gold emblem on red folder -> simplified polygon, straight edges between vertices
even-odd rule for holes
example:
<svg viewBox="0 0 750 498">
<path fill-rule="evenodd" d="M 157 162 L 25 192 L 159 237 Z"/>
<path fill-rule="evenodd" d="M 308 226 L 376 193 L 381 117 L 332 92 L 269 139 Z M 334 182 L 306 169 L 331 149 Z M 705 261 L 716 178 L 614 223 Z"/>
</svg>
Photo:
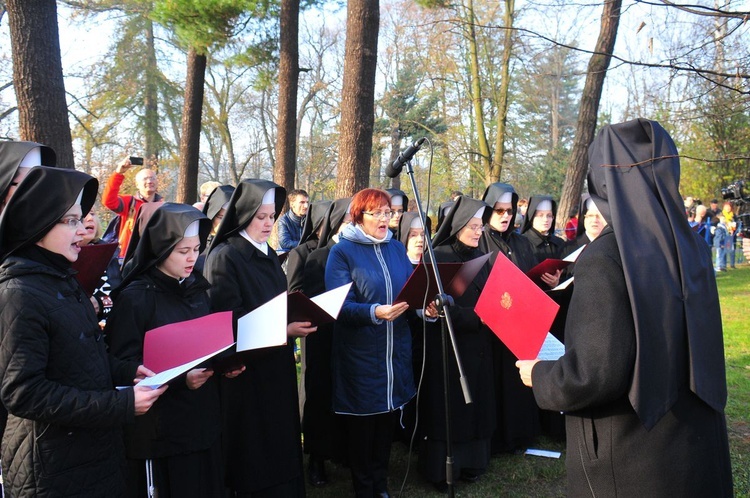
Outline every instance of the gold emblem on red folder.
<svg viewBox="0 0 750 498">
<path fill-rule="evenodd" d="M 508 292 L 504 292 L 501 298 L 500 304 L 505 310 L 510 309 L 513 303 L 512 297 L 511 296 Z"/>
</svg>

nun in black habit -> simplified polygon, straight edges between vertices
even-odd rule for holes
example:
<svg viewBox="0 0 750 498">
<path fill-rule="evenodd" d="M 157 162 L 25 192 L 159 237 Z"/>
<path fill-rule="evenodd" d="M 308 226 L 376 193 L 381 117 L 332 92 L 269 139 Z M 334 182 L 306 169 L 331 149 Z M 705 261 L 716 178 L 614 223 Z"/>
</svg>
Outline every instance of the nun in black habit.
<svg viewBox="0 0 750 498">
<path fill-rule="evenodd" d="M 394 235 L 398 232 L 399 223 L 402 216 L 408 209 L 409 199 L 405 192 L 399 189 L 391 188 L 389 189 L 385 189 L 391 197 L 390 207 L 393 214 L 389 222 L 389 228 Z"/>
<path fill-rule="evenodd" d="M 563 239 L 554 235 L 556 220 L 557 204 L 551 196 L 540 195 L 530 197 L 527 213 L 521 231 L 524 236 L 528 238 L 534 248 L 534 251 L 538 264 L 549 258 L 558 259 L 562 253 L 565 243 Z"/>
<path fill-rule="evenodd" d="M 421 261 L 424 250 L 424 236 L 429 237 L 431 232 L 431 219 L 427 216 L 426 221 L 427 228 L 426 231 L 418 211 L 410 211 L 403 214 L 399 222 L 398 229 L 394 236 L 398 240 L 406 247 L 407 254 L 414 267 Z"/>
<path fill-rule="evenodd" d="M 394 237 L 406 247 L 407 256 L 415 269 L 422 259 L 425 249 L 426 237 L 431 237 L 431 219 L 427 216 L 426 221 L 427 229 L 425 229 L 418 211 L 409 211 L 404 213 L 399 222 L 399 227 Z M 424 348 L 425 321 L 416 315 L 412 315 L 407 317 L 412 334 L 412 362 L 414 379 L 418 381 L 421 377 Z M 419 441 L 422 437 L 414 431 L 417 426 L 417 401 L 416 397 L 407 403 L 403 410 L 403 416 L 396 429 L 396 435 L 405 445 L 410 446 L 413 440 Z"/>
<path fill-rule="evenodd" d="M 493 340 L 492 347 L 497 422 L 492 444 L 492 452 L 497 453 L 514 451 L 534 440 L 540 433 L 539 411 L 533 397 L 518 379 L 515 364 L 516 358 L 500 340 Z M 533 246 L 529 240 L 514 230 L 514 221 L 517 211 L 518 195 L 511 185 L 503 183 L 492 183 L 486 189 L 483 196 L 483 201 L 492 207 L 491 215 L 480 240 L 480 246 L 485 253 L 493 253 L 489 261 L 493 266 L 499 252 L 505 255 L 522 271 L 526 272 L 537 264 Z"/>
<path fill-rule="evenodd" d="M 4 210 L 6 205 L 18 184 L 26 175 L 30 167 L 39 165 L 56 166 L 56 155 L 53 149 L 34 142 L 0 141 L 0 214 Z M 0 435 L 4 431 L 5 423 L 7 419 L 7 412 L 0 402 Z"/>
<path fill-rule="evenodd" d="M 43 165 L 52 167 L 56 166 L 56 154 L 52 148 L 34 142 L 22 141 L 0 141 L 0 213 L 3 211 L 10 197 L 20 182 L 32 167 Z"/>
<path fill-rule="evenodd" d="M 300 244 L 289 252 L 286 264 L 288 288 L 289 292 L 297 291 L 303 288 L 305 262 L 310 254 L 317 248 L 319 240 L 319 233 L 324 221 L 324 217 L 332 201 L 316 201 L 311 204 L 303 226 Z"/>
<path fill-rule="evenodd" d="M 331 362 L 333 323 L 318 326 L 317 332 L 305 338 L 305 398 L 303 412 L 304 451 L 310 455 L 307 475 L 309 484 L 317 486 L 326 484 L 328 479 L 324 463 L 326 459 L 340 460 L 344 458 L 346 448 L 342 420 L 332 411 L 332 385 Z M 303 293 L 311 297 L 325 292 L 325 267 L 331 247 L 337 242 L 339 229 L 351 220 L 348 212 L 351 198 L 344 198 L 333 201 L 323 215 L 317 249 L 311 252 L 304 264 Z"/>
<path fill-rule="evenodd" d="M 456 343 L 473 402 L 466 405 L 460 384 L 458 370 L 449 352 L 449 384 L 454 479 L 459 477 L 471 483 L 485 472 L 491 456 L 491 439 L 496 425 L 495 404 L 495 391 L 493 376 L 492 342 L 497 340 L 492 332 L 474 312 L 474 308 L 489 275 L 490 266 L 487 262 L 461 296 L 453 296 L 455 303 L 450 309 L 456 336 Z M 419 467 L 425 478 L 440 488 L 446 485 L 446 437 L 441 327 L 439 322 L 429 324 L 430 329 L 425 336 L 425 365 L 419 403 L 421 433 L 424 437 L 419 452 Z M 436 262 L 465 262 L 484 255 L 479 245 L 483 228 L 489 219 L 491 210 L 483 201 L 460 196 L 433 239 Z"/>
<path fill-rule="evenodd" d="M 207 199 L 202 210 L 211 222 L 212 226 L 207 243 L 211 243 L 215 235 L 219 225 L 222 221 L 230 200 L 235 188 L 230 185 L 221 185 L 214 189 Z"/>
<path fill-rule="evenodd" d="M 288 345 L 254 350 L 247 355 L 246 372 L 234 379 L 221 379 L 221 390 L 226 470 L 226 482 L 233 496 L 242 497 L 268 496 L 291 497 L 304 496 L 304 480 L 302 476 L 302 454 L 295 360 L 293 352 L 294 336 L 304 336 L 316 330 L 309 322 L 295 322 L 287 325 Z M 287 283 L 276 253 L 267 243 L 276 218 L 284 203 L 286 194 L 285 189 L 270 181 L 251 179 L 240 182 L 230 200 L 227 210 L 209 249 L 205 267 L 205 276 L 212 285 L 209 293 L 214 311 L 232 310 L 237 319 L 286 291 Z"/>
<path fill-rule="evenodd" d="M 61 496 L 121 496 L 124 488 L 122 426 L 147 411 L 165 389 L 135 388 L 115 390 L 114 385 L 131 385 L 136 374 L 142 379 L 145 371 L 136 364 L 126 376 L 116 377 L 115 359 L 108 356 L 93 307 L 75 278 L 70 264 L 77 260 L 85 230 L 81 219 L 88 213 L 96 198 L 98 181 L 83 172 L 36 166 L 21 182 L 0 218 L 0 383 L 0 399 L 9 412 L 8 425 L 3 435 L 2 464 L 5 492 L 14 497 Z"/>
<path fill-rule="evenodd" d="M 529 240 L 518 233 L 514 230 L 514 222 L 517 212 L 518 195 L 511 185 L 503 183 L 493 183 L 486 188 L 482 200 L 492 208 L 492 213 L 481 239 L 480 246 L 485 253 L 493 253 L 490 260 L 493 265 L 498 253 L 502 253 L 512 261 L 522 272 L 527 272 L 537 264 L 533 246 Z"/>
<path fill-rule="evenodd" d="M 202 273 L 204 269 L 207 249 L 210 245 L 223 218 L 230 199 L 235 189 L 232 185 L 221 185 L 213 190 L 207 199 L 203 207 L 202 211 L 211 221 L 211 229 L 206 244 L 206 249 L 199 257 L 194 268 Z"/>
<path fill-rule="evenodd" d="M 708 246 L 688 225 L 678 188 L 680 169 L 677 149 L 667 132 L 656 122 L 640 119 L 602 128 L 589 149 L 588 189 L 609 225 L 582 253 L 576 265 L 576 279 L 566 329 L 566 353 L 557 361 L 519 361 L 520 374 L 542 408 L 566 411 L 568 495 L 573 496 L 732 496 L 733 490 L 724 411 L 727 396 L 719 299 Z"/>
<path fill-rule="evenodd" d="M 148 217 L 138 218 L 129 247 L 134 249 L 121 285 L 113 291 L 114 306 L 108 319 L 105 331 L 111 354 L 132 365 L 141 364 L 143 357 L 143 343 L 146 331 L 168 324 L 198 318 L 209 314 L 208 283 L 193 267 L 210 231 L 210 221 L 196 208 L 185 204 L 163 203 Z M 128 462 L 128 497 L 146 496 L 147 483 L 152 482 L 160 497 L 190 497 L 217 496 L 224 491 L 220 446 L 220 415 L 218 382 L 210 369 L 196 368 L 170 382 L 170 389 L 147 415 L 138 419 L 136 425 L 126 426 L 125 439 Z"/>
</svg>

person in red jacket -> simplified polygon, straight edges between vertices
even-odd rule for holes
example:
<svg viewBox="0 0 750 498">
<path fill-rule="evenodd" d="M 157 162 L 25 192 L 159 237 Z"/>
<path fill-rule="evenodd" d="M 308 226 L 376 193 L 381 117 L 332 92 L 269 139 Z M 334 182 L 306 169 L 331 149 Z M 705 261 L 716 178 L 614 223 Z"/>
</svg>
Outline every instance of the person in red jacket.
<svg viewBox="0 0 750 498">
<path fill-rule="evenodd" d="M 124 256 L 131 237 L 138 210 L 144 202 L 163 202 L 163 198 L 157 193 L 158 185 L 156 172 L 148 168 L 141 169 L 136 175 L 135 180 L 137 193 L 133 195 L 120 195 L 120 189 L 127 171 L 133 166 L 129 158 L 125 158 L 117 167 L 113 175 L 108 180 L 102 196 L 103 205 L 117 214 L 120 218 L 120 222 L 118 238 L 120 246 L 120 257 Z"/>
</svg>

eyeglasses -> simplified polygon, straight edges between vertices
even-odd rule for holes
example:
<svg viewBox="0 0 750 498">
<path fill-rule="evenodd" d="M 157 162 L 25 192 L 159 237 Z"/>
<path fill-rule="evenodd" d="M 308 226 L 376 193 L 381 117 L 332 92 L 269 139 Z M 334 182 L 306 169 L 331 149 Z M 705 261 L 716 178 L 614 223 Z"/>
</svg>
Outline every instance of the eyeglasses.
<svg viewBox="0 0 750 498">
<path fill-rule="evenodd" d="M 377 211 L 373 212 L 363 212 L 363 214 L 366 214 L 371 216 L 377 219 L 385 220 L 386 219 L 390 219 L 393 217 L 394 213 L 393 211 Z"/>
<path fill-rule="evenodd" d="M 583 216 L 585 217 L 583 218 L 590 219 L 599 219 L 603 218 L 601 214 L 587 214 Z"/>
<path fill-rule="evenodd" d="M 480 233 L 484 231 L 484 226 L 482 225 L 467 225 L 466 228 L 475 233 L 480 232 Z"/>
<path fill-rule="evenodd" d="M 492 210 L 497 214 L 501 216 L 505 214 L 505 213 L 512 214 L 512 208 L 497 208 Z"/>
<path fill-rule="evenodd" d="M 68 226 L 68 227 L 72 229 L 76 229 L 80 223 L 82 226 L 84 223 L 84 218 L 68 217 L 62 219 L 58 221 L 59 224 L 63 224 Z"/>
</svg>

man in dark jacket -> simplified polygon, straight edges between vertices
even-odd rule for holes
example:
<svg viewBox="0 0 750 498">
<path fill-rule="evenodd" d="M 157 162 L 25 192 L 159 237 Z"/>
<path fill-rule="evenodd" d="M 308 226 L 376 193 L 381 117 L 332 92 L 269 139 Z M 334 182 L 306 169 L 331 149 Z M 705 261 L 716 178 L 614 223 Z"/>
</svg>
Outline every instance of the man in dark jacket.
<svg viewBox="0 0 750 498">
<path fill-rule="evenodd" d="M 301 240 L 304 225 L 309 206 L 309 196 L 305 190 L 299 189 L 295 189 L 290 192 L 287 197 L 289 206 L 289 210 L 278 219 L 278 246 L 277 253 L 281 254 L 285 253 L 298 246 Z"/>
</svg>

